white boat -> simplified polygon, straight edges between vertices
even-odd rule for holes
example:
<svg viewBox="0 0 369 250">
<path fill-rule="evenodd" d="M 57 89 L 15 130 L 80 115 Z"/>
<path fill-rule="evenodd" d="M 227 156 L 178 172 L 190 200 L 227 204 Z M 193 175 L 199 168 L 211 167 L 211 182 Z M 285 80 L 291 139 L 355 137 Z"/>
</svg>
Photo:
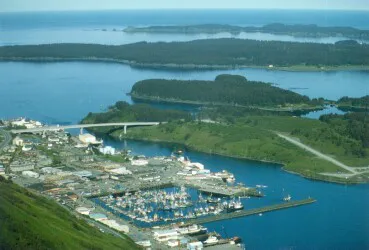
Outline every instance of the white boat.
<svg viewBox="0 0 369 250">
<path fill-rule="evenodd" d="M 285 197 L 284 196 L 283 201 L 287 201 L 287 202 L 291 200 L 291 196 L 289 195 Z"/>
<path fill-rule="evenodd" d="M 207 240 L 204 241 L 205 244 L 214 244 L 218 242 L 218 238 L 215 236 L 209 236 Z"/>
</svg>

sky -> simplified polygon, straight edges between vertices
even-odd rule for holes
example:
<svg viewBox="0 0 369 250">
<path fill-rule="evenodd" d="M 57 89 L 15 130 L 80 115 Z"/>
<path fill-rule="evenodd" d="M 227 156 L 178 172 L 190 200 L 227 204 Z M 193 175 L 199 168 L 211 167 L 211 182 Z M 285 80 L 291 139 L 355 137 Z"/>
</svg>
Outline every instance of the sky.
<svg viewBox="0 0 369 250">
<path fill-rule="evenodd" d="M 338 9 L 343 10 L 347 9 L 364 10 L 369 10 L 369 0 L 225 0 L 140 0 L 0 0 L 0 12 L 35 11 L 54 11 L 77 10 L 110 10 L 114 9 L 118 10 L 123 9 L 190 9 L 197 8 L 201 9 L 208 8 L 227 8 L 234 9 L 238 8 L 249 9 Z"/>
</svg>

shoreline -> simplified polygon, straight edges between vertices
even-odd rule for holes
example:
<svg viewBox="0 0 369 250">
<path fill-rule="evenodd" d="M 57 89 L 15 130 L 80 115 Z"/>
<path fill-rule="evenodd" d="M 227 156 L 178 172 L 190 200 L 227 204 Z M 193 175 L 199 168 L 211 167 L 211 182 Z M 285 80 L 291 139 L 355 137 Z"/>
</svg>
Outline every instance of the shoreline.
<svg viewBox="0 0 369 250">
<path fill-rule="evenodd" d="M 16 57 L 8 58 L 0 57 L 0 62 L 19 62 L 42 63 L 65 62 L 92 62 L 115 63 L 128 65 L 132 67 L 142 68 L 161 69 L 172 69 L 177 70 L 181 69 L 186 70 L 215 70 L 248 69 L 261 69 L 273 71 L 302 72 L 323 72 L 346 71 L 369 71 L 369 65 L 352 65 L 330 66 L 322 66 L 318 67 L 314 66 L 303 66 L 299 65 L 289 66 L 277 66 L 269 67 L 271 66 L 249 65 L 212 65 L 190 64 L 161 63 L 142 63 L 123 59 L 103 58 L 97 58 L 93 57 L 89 58 L 69 58 L 47 57 Z"/>
<path fill-rule="evenodd" d="M 242 160 L 250 161 L 260 163 L 266 163 L 273 164 L 279 167 L 284 171 L 291 174 L 298 175 L 306 179 L 316 181 L 320 181 L 337 184 L 344 185 L 352 185 L 363 184 L 367 182 L 353 181 L 344 181 L 344 179 L 334 178 L 329 179 L 325 176 L 321 175 L 317 173 L 313 176 L 314 175 L 309 176 L 302 173 L 297 172 L 290 170 L 285 169 L 285 163 L 267 160 L 256 159 L 251 157 L 247 157 L 224 154 L 216 152 L 207 152 L 203 150 L 199 149 L 195 147 L 189 146 L 184 143 L 162 140 L 155 140 L 144 138 L 140 139 L 136 138 L 130 138 L 129 136 L 123 137 L 114 136 L 109 134 L 107 135 L 117 141 L 121 141 L 124 139 L 138 141 L 167 144 L 175 144 L 183 146 L 188 149 L 196 152 L 225 157 Z"/>
<path fill-rule="evenodd" d="M 275 108 L 271 108 L 259 106 L 234 105 L 225 103 L 217 103 L 203 102 L 199 102 L 187 100 L 172 99 L 166 98 L 161 98 L 159 97 L 157 98 L 149 96 L 140 95 L 138 94 L 128 93 L 128 94 L 133 100 L 136 99 L 139 101 L 144 101 L 158 103 L 181 104 L 189 105 L 202 106 L 221 106 L 232 107 L 243 108 L 256 109 L 265 111 L 278 112 L 308 112 L 315 111 L 324 110 L 324 106 L 320 106 L 300 108 L 290 108 L 292 109 L 286 108 L 287 109 L 279 108 L 281 109 Z"/>
</svg>

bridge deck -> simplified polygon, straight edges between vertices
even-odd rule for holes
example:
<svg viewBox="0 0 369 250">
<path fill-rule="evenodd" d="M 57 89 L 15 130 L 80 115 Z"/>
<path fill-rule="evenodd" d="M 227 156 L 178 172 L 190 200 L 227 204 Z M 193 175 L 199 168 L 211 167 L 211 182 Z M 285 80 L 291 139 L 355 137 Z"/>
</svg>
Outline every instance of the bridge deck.
<svg viewBox="0 0 369 250">
<path fill-rule="evenodd" d="M 88 128 L 97 127 L 107 127 L 111 126 L 112 127 L 116 126 L 118 127 L 139 126 L 151 126 L 158 125 L 161 123 L 159 122 L 125 122 L 123 123 L 108 123 L 88 124 L 67 125 L 65 126 L 45 126 L 37 128 L 23 129 L 15 129 L 11 130 L 11 133 L 15 134 L 22 133 L 34 133 L 46 131 L 58 130 L 63 129 L 61 130 L 70 129 Z"/>
</svg>

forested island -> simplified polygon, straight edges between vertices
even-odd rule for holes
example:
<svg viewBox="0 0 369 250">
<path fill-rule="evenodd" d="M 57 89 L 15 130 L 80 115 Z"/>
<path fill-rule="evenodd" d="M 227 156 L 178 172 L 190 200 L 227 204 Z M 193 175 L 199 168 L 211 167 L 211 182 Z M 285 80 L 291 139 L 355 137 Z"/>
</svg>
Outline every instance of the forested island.
<svg viewBox="0 0 369 250">
<path fill-rule="evenodd" d="M 56 203 L 43 197 L 37 195 L 11 182 L 0 175 L 0 249 L 140 249 L 132 240 L 127 237 L 123 239 L 102 232 L 86 223 L 83 219 L 74 217 L 66 210 Z"/>
<path fill-rule="evenodd" d="M 166 102 L 195 104 L 208 105 L 224 105 L 242 107 L 246 107 L 263 108 L 268 110 L 283 111 L 290 111 L 308 109 L 323 109 L 324 99 L 316 99 L 310 100 L 307 96 L 303 96 L 294 92 L 276 87 L 270 83 L 266 83 L 254 81 L 248 81 L 245 77 L 237 75 L 218 75 L 214 81 L 186 80 L 151 79 L 140 81 L 134 84 L 132 88 L 131 95 L 134 99 L 142 100 Z"/>
<path fill-rule="evenodd" d="M 261 41 L 223 38 L 225 39 L 210 39 L 185 42 L 174 42 L 166 43 L 162 42 L 152 43 L 143 42 L 118 46 L 90 44 L 56 44 L 34 45 L 0 46 L 0 61 L 37 61 L 41 62 L 58 61 L 100 61 L 124 63 L 139 67 L 178 68 L 187 69 L 202 68 L 206 69 L 227 68 L 254 67 L 282 70 L 329 70 L 352 69 L 369 69 L 369 45 L 358 43 L 354 41 L 339 42 L 332 44 L 302 43 L 273 41 Z"/>
<path fill-rule="evenodd" d="M 242 32 L 256 32 L 283 35 L 288 35 L 298 37 L 312 37 L 316 38 L 325 37 L 344 37 L 352 39 L 369 40 L 369 30 L 362 30 L 351 27 L 321 27 L 313 24 L 309 25 L 300 24 L 290 25 L 278 23 L 273 23 L 259 27 L 253 26 L 248 26 L 244 27 L 222 24 L 205 24 L 181 26 L 160 26 L 138 27 L 126 27 L 123 31 L 127 33 L 166 33 L 197 34 L 201 33 L 212 34 L 227 32 L 234 34 L 238 34 Z"/>
</svg>

